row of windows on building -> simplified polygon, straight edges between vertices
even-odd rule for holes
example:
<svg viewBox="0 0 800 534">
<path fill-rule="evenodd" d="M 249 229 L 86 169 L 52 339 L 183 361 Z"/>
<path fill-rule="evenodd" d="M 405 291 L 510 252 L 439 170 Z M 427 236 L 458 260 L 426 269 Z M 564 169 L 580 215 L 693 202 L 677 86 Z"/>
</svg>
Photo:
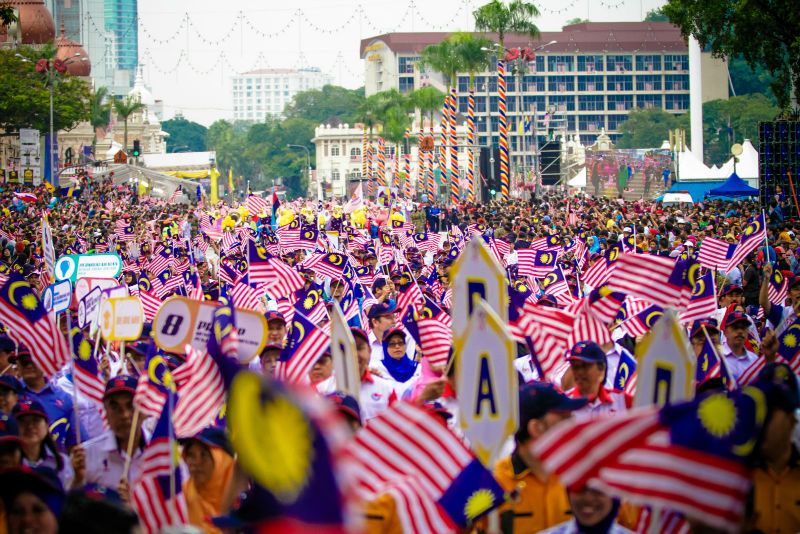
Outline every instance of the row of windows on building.
<svg viewBox="0 0 800 534">
<path fill-rule="evenodd" d="M 252 98 L 253 97 L 261 97 L 269 99 L 274 96 L 276 98 L 284 97 L 288 97 L 290 93 L 288 90 L 264 91 L 240 91 L 234 90 L 233 94 L 235 98 L 242 97 Z"/>
<path fill-rule="evenodd" d="M 547 54 L 537 56 L 529 65 L 529 70 L 537 72 L 607 72 L 629 72 L 635 70 L 648 72 L 663 71 L 688 71 L 688 54 L 636 54 L 604 55 L 600 54 L 590 55 L 567 55 Z M 415 65 L 419 60 L 419 56 L 400 56 L 398 60 L 398 74 L 414 74 Z"/>
<path fill-rule="evenodd" d="M 507 98 L 506 106 L 509 113 L 517 113 L 519 105 L 526 112 L 535 112 L 544 113 L 552 107 L 554 111 L 566 112 L 579 111 L 628 111 L 635 108 L 642 109 L 657 107 L 668 111 L 681 112 L 687 110 L 689 105 L 689 97 L 688 93 L 668 94 L 645 94 L 574 95 L 524 95 L 520 98 L 515 97 Z M 491 112 L 498 112 L 498 96 L 475 98 L 476 115 L 486 113 L 488 102 L 488 107 Z M 468 96 L 459 96 L 458 101 L 458 108 L 460 113 L 464 114 L 468 113 Z"/>
</svg>

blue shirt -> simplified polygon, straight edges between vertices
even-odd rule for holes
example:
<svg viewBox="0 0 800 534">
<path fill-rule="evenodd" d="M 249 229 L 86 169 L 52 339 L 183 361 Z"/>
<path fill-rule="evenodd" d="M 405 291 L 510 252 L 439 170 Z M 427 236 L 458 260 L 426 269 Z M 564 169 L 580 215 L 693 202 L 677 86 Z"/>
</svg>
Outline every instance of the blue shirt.
<svg viewBox="0 0 800 534">
<path fill-rule="evenodd" d="M 60 448 L 65 450 L 75 445 L 75 414 L 72 396 L 49 382 L 41 391 L 35 392 L 24 384 L 22 396 L 34 399 L 41 403 L 48 417 L 48 422 L 50 426 L 50 433 Z M 88 439 L 88 434 L 81 424 L 80 430 L 81 440 Z"/>
</svg>

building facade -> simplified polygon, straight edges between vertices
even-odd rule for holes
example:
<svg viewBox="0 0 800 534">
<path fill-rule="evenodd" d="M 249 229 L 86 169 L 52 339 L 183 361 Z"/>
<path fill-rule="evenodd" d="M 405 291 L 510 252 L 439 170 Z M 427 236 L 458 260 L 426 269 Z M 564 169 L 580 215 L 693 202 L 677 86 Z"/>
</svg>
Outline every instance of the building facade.
<svg viewBox="0 0 800 534">
<path fill-rule="evenodd" d="M 321 124 L 316 128 L 314 137 L 311 141 L 315 146 L 315 173 L 317 181 L 321 179 L 326 196 L 345 197 L 350 195 L 355 185 L 365 178 L 362 173 L 363 143 L 364 128 L 362 124 L 333 126 L 328 124 Z M 385 174 L 387 183 L 391 183 L 396 161 L 395 154 L 399 152 L 399 169 L 401 173 L 404 168 L 404 146 L 396 147 L 391 142 L 386 142 Z M 468 165 L 467 134 L 465 125 L 457 125 L 459 172 L 461 180 L 465 179 Z M 419 168 L 417 141 L 419 128 L 417 124 L 411 131 L 410 155 L 411 181 L 416 184 Z M 372 135 L 373 156 L 372 161 L 373 174 L 377 175 L 377 151 L 379 132 L 375 130 Z M 477 159 L 478 153 L 477 147 L 474 152 L 476 159 L 475 173 L 478 173 Z M 434 164 L 438 177 L 438 165 Z M 311 188 L 315 191 L 316 183 Z M 438 147 L 438 137 L 435 141 Z M 446 190 L 441 192 L 446 196 Z"/>
<path fill-rule="evenodd" d="M 544 46 L 525 67 L 525 73 L 512 73 L 510 66 L 506 68 L 508 114 L 512 156 L 527 153 L 535 138 L 577 135 L 581 143 L 589 145 L 603 128 L 613 141 L 620 136 L 619 127 L 631 110 L 658 107 L 676 115 L 689 110 L 689 71 L 688 46 L 675 26 L 666 22 L 641 22 L 595 23 L 588 22 L 566 26 L 559 32 L 543 32 L 537 41 L 531 41 L 527 36 L 508 34 L 504 40 L 507 48 Z M 365 91 L 367 96 L 392 88 L 407 92 L 429 85 L 445 90 L 441 73 L 423 71 L 417 65 L 421 51 L 428 45 L 440 43 L 447 33 L 424 33 L 392 33 L 361 40 L 361 56 L 365 61 Z M 475 94 L 479 145 L 496 144 L 499 117 L 496 70 L 476 75 Z M 702 53 L 702 101 L 728 98 L 728 71 L 724 61 Z M 468 75 L 457 76 L 458 107 L 460 114 L 467 114 Z"/>
<path fill-rule="evenodd" d="M 234 120 L 245 120 L 257 122 L 265 120 L 269 116 L 276 117 L 282 114 L 286 105 L 290 103 L 295 94 L 312 89 L 318 89 L 331 82 L 330 76 L 321 72 L 319 68 L 305 68 L 303 69 L 259 69 L 243 73 L 233 78 L 232 91 L 232 96 L 234 111 Z"/>
</svg>

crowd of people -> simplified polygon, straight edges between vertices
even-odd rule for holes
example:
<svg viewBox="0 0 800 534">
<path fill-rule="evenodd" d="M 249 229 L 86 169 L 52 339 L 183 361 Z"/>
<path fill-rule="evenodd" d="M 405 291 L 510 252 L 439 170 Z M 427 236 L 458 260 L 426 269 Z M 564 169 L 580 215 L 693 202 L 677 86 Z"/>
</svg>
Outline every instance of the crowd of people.
<svg viewBox="0 0 800 534">
<path fill-rule="evenodd" d="M 689 352 L 697 358 L 696 396 L 735 395 L 749 385 L 764 385 L 766 408 L 742 462 L 753 485 L 741 507 L 735 532 L 800 532 L 800 435 L 797 431 L 799 355 L 792 331 L 800 322 L 800 221 L 784 217 L 787 199 L 777 196 L 765 212 L 755 202 L 712 200 L 684 206 L 548 192 L 537 198 L 449 206 L 397 200 L 387 207 L 363 200 L 271 202 L 250 197 L 228 203 L 165 201 L 139 195 L 108 177 L 96 181 L 85 175 L 67 191 L 0 184 L 0 318 L 14 311 L 13 284 L 29 284 L 37 298 L 56 279 L 48 255 L 115 253 L 122 257 L 118 285 L 141 299 L 146 323 L 138 340 L 98 343 L 87 328 L 68 331 L 65 313 L 77 324 L 78 301 L 62 314 L 47 316 L 72 343 L 72 358 L 51 374 L 28 331 L 0 321 L 0 532 L 133 532 L 182 523 L 197 532 L 254 531 L 277 518 L 247 507 L 260 482 L 243 466 L 226 427 L 224 410 L 178 438 L 181 459 L 168 491 L 186 503 L 171 521 L 155 520 L 135 494 L 157 461 L 150 451 L 160 433 L 160 410 L 148 410 L 147 383 L 176 381 L 181 392 L 181 369 L 196 369 L 191 351 L 176 352 L 157 347 L 152 327 L 159 304 L 175 296 L 206 302 L 234 302 L 235 308 L 261 314 L 267 326 L 259 355 L 237 368 L 309 389 L 333 404 L 355 439 L 399 403 L 412 403 L 465 442 L 453 366 L 452 337 L 431 334 L 431 321 L 449 328 L 453 302 L 452 269 L 471 240 L 480 240 L 507 274 L 509 330 L 517 343 L 518 417 L 516 430 L 490 471 L 505 494 L 498 510 L 452 529 L 464 532 L 721 532 L 701 514 L 678 514 L 652 527 L 652 510 L 638 501 L 590 484 L 565 485 L 535 454 L 537 443 L 561 422 L 623 417 L 632 407 L 637 385 L 622 368 L 636 361 L 642 340 L 654 325 L 647 314 L 656 311 L 647 299 L 607 289 L 615 274 L 597 277 L 624 252 L 695 264 L 709 245 L 743 247 L 753 220 L 763 215 L 767 235 L 733 266 L 699 269 L 712 278 L 713 309 L 682 323 Z M 597 302 L 614 303 L 612 310 L 592 319 L 600 328 L 582 338 L 569 337 L 569 344 L 548 363 L 540 350 L 549 332 L 525 329 L 525 320 L 556 310 L 574 318 Z M 356 503 L 358 530 L 384 533 L 410 531 L 401 498 L 386 490 L 378 498 Z M 359 390 L 342 393 L 330 341 L 334 302 L 340 306 L 355 343 Z M 98 384 L 94 398 L 85 391 L 76 369 L 82 362 L 93 361 Z M 303 343 L 316 330 L 328 341 L 316 350 Z M 539 258 L 531 265 L 529 250 L 553 252 L 555 260 Z M 43 223 L 51 230 L 52 244 L 43 239 Z M 262 259 L 270 274 L 258 275 Z M 285 532 L 302 529 L 277 523 Z M 314 361 L 298 363 L 311 351 Z"/>
</svg>

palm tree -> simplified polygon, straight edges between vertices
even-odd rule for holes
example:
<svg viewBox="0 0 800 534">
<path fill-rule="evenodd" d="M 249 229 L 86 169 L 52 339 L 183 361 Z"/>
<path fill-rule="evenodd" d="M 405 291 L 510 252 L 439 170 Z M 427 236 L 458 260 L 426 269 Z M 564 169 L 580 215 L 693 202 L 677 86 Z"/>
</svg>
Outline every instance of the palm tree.
<svg viewBox="0 0 800 534">
<path fill-rule="evenodd" d="M 409 99 L 414 108 L 419 111 L 421 122 L 427 114 L 432 127 L 435 112 L 441 108 L 441 104 L 445 96 L 441 91 L 431 86 L 427 86 L 414 91 L 409 95 Z"/>
<path fill-rule="evenodd" d="M 92 155 L 96 158 L 96 147 L 98 135 L 97 134 L 98 130 L 105 131 L 110 122 L 110 111 L 112 104 L 107 100 L 108 90 L 106 87 L 100 87 L 91 93 L 89 105 L 90 105 L 90 123 L 93 128 Z"/>
<path fill-rule="evenodd" d="M 540 31 L 532 19 L 541 15 L 534 4 L 520 0 L 512 0 L 507 4 L 500 0 L 493 0 L 473 12 L 476 30 L 497 33 L 499 43 L 503 49 L 506 33 L 516 33 L 525 34 L 532 39 L 539 38 Z"/>
<path fill-rule="evenodd" d="M 124 121 L 124 144 L 123 149 L 127 154 L 128 130 L 128 118 L 133 114 L 145 108 L 145 105 L 139 100 L 131 96 L 124 97 L 124 99 L 114 100 L 113 107 L 118 117 Z"/>
</svg>

